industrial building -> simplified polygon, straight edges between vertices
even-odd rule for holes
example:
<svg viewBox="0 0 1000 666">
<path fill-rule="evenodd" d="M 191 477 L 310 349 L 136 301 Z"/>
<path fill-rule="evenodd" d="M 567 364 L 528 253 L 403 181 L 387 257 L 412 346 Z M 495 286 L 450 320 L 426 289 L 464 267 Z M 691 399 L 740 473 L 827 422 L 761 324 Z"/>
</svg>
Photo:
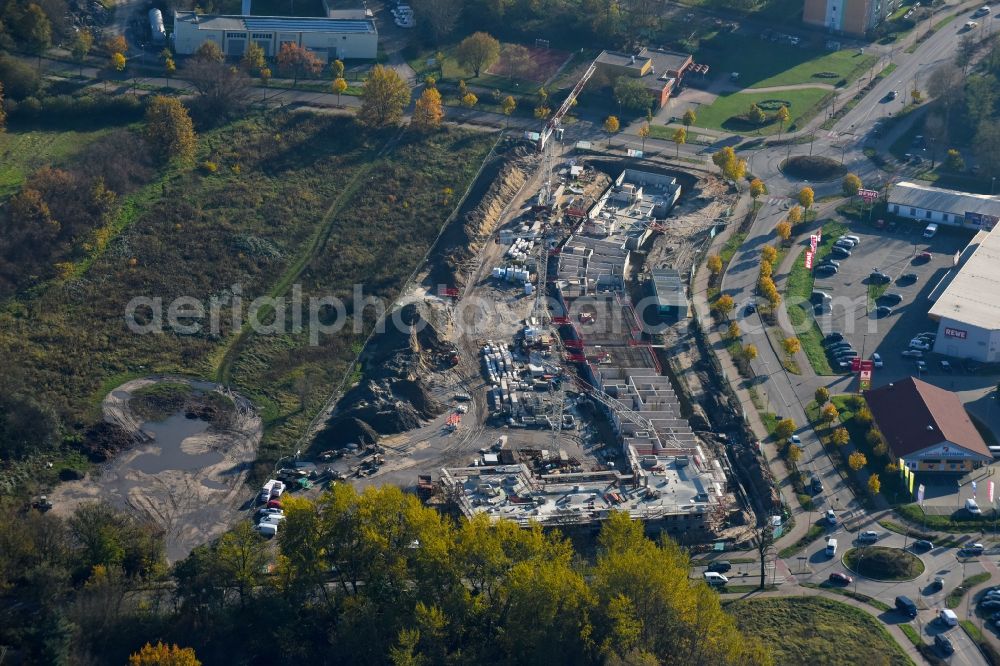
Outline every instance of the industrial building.
<svg viewBox="0 0 1000 666">
<path fill-rule="evenodd" d="M 297 17 L 231 16 L 211 16 L 185 11 L 174 13 L 173 49 L 180 55 L 192 55 L 206 40 L 216 43 L 227 57 L 242 57 L 249 42 L 259 45 L 268 57 L 275 57 L 286 42 L 306 48 L 325 63 L 335 59 L 375 59 L 378 51 L 378 34 L 373 19 L 348 19 Z"/>
<path fill-rule="evenodd" d="M 705 74 L 709 71 L 707 66 L 695 64 L 691 55 L 667 51 L 642 48 L 637 54 L 630 54 L 612 51 L 603 51 L 595 60 L 598 75 L 612 86 L 616 79 L 623 76 L 640 79 L 644 86 L 653 96 L 655 108 L 663 108 L 684 77 L 689 71 Z"/>
<path fill-rule="evenodd" d="M 928 223 L 934 223 L 971 229 L 988 230 L 992 229 L 1000 219 L 1000 197 L 961 192 L 907 182 L 901 182 L 894 185 L 889 193 L 888 202 L 888 212 L 901 217 Z"/>
<path fill-rule="evenodd" d="M 936 353 L 984 362 L 1000 362 L 1000 259 L 1000 225 L 991 231 L 980 231 L 960 255 L 958 264 L 931 293 L 933 304 L 928 315 L 939 324 L 933 349 Z"/>
<path fill-rule="evenodd" d="M 895 457 L 900 458 L 912 472 L 964 473 L 993 461 L 987 445 L 968 415 L 960 399 L 956 394 L 911 377 L 864 393 L 874 420 Z"/>
<path fill-rule="evenodd" d="M 823 28 L 833 33 L 864 37 L 885 20 L 898 6 L 899 0 L 805 0 L 803 7 L 803 23 Z"/>
</svg>

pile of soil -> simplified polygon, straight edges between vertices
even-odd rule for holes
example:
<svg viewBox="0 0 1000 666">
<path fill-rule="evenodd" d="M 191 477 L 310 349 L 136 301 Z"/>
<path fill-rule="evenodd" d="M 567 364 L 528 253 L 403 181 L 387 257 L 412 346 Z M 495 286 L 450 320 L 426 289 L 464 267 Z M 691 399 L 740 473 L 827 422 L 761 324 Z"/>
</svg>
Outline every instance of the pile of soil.
<svg viewBox="0 0 1000 666">
<path fill-rule="evenodd" d="M 537 167 L 540 156 L 532 148 L 519 144 L 494 158 L 492 162 L 486 165 L 469 194 L 467 202 L 479 202 L 473 207 L 460 209 L 457 221 L 446 230 L 430 260 L 430 264 L 434 267 L 429 278 L 436 284 L 461 285 L 465 283 L 465 272 L 463 265 L 475 258 L 498 226 L 505 206 L 513 199 Z"/>
<path fill-rule="evenodd" d="M 379 435 L 395 434 L 418 427 L 425 420 L 432 419 L 444 411 L 445 407 L 433 397 L 425 381 L 428 371 L 436 369 L 454 353 L 454 348 L 425 316 L 427 309 L 420 304 L 405 305 L 396 320 L 402 323 L 401 327 L 390 321 L 385 332 L 373 339 L 366 351 L 362 381 L 342 397 L 323 431 L 316 436 L 316 445 L 324 449 L 341 448 L 351 443 L 363 445 L 375 442 Z"/>
<path fill-rule="evenodd" d="M 129 449 L 141 441 L 140 437 L 128 431 L 119 424 L 102 421 L 91 426 L 85 433 L 81 446 L 82 451 L 91 462 L 99 463 L 104 462 L 112 458 L 118 453 Z"/>
</svg>

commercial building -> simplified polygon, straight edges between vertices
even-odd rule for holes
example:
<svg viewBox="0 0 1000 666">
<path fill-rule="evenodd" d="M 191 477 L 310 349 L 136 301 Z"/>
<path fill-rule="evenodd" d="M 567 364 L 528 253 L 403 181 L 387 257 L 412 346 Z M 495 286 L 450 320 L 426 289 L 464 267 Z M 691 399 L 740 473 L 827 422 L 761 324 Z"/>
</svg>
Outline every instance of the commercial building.
<svg viewBox="0 0 1000 666">
<path fill-rule="evenodd" d="M 803 8 L 803 23 L 824 28 L 834 33 L 858 36 L 865 36 L 889 16 L 898 6 L 899 0 L 805 0 Z"/>
<path fill-rule="evenodd" d="M 953 393 L 911 377 L 864 393 L 876 424 L 883 435 L 894 456 L 903 460 L 908 469 L 914 472 L 965 473 L 993 460 L 986 443 L 969 417 L 959 397 Z"/>
<path fill-rule="evenodd" d="M 931 319 L 938 322 L 938 330 L 933 350 L 937 353 L 984 362 L 1000 362 L 1000 226 L 990 231 L 980 231 L 960 255 L 958 265 L 932 293 L 933 304 L 928 314 Z"/>
<path fill-rule="evenodd" d="M 901 182 L 894 185 L 889 193 L 887 211 L 898 216 L 919 221 L 972 229 L 992 229 L 1000 219 L 1000 197 L 966 193 L 907 182 Z"/>
<path fill-rule="evenodd" d="M 691 55 L 656 49 L 642 48 L 638 53 L 632 54 L 613 51 L 603 51 L 596 59 L 598 76 L 611 85 L 620 77 L 624 76 L 639 79 L 644 86 L 653 96 L 656 108 L 663 108 L 686 74 L 690 72 L 696 72 L 703 75 L 708 72 L 708 66 L 696 65 Z"/>
<path fill-rule="evenodd" d="M 192 55 L 206 40 L 216 43 L 227 57 L 242 57 L 250 42 L 259 45 L 268 57 L 276 56 L 284 43 L 291 43 L 308 49 L 323 62 L 339 59 L 376 59 L 378 47 L 378 34 L 373 20 L 296 17 L 232 16 L 211 16 L 186 11 L 174 13 L 174 50 L 181 55 Z"/>
</svg>

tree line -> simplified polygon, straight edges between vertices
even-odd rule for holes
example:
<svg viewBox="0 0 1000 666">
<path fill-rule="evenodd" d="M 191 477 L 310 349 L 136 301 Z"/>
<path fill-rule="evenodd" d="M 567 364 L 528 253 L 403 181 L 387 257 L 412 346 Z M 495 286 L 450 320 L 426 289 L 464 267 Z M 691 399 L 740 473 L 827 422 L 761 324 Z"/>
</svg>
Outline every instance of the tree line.
<svg viewBox="0 0 1000 666">
<path fill-rule="evenodd" d="M 84 506 L 68 520 L 30 512 L 0 526 L 0 544 L 8 554 L 0 570 L 6 596 L 27 602 L 31 610 L 0 625 L 0 641 L 51 663 L 121 663 L 148 643 L 180 644 L 205 663 L 434 664 L 608 664 L 771 665 L 769 651 L 754 637 L 742 635 L 721 607 L 718 595 L 702 582 L 688 579 L 688 556 L 671 541 L 646 538 L 642 524 L 616 513 L 602 526 L 592 558 L 584 559 L 561 534 L 481 517 L 458 522 L 427 507 L 395 487 L 369 488 L 360 494 L 348 485 L 336 485 L 316 500 L 288 499 L 277 542 L 265 542 L 247 521 L 166 571 L 158 534 L 101 505 Z"/>
</svg>

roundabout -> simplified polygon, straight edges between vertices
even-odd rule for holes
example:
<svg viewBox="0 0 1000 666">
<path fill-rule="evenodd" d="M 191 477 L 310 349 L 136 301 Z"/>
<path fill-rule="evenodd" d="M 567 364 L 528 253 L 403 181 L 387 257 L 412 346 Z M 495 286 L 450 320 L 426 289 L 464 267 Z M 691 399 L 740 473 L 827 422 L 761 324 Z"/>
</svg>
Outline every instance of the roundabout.
<svg viewBox="0 0 1000 666">
<path fill-rule="evenodd" d="M 834 159 L 817 155 L 797 155 L 784 160 L 777 166 L 782 174 L 790 178 L 812 182 L 829 182 L 842 177 L 847 173 L 847 169 Z"/>
<path fill-rule="evenodd" d="M 877 581 L 886 582 L 897 582 L 914 580 L 923 574 L 925 566 L 921 559 L 912 553 L 903 549 L 880 546 L 863 546 L 849 549 L 844 554 L 842 560 L 845 567 L 854 574 Z"/>
</svg>

